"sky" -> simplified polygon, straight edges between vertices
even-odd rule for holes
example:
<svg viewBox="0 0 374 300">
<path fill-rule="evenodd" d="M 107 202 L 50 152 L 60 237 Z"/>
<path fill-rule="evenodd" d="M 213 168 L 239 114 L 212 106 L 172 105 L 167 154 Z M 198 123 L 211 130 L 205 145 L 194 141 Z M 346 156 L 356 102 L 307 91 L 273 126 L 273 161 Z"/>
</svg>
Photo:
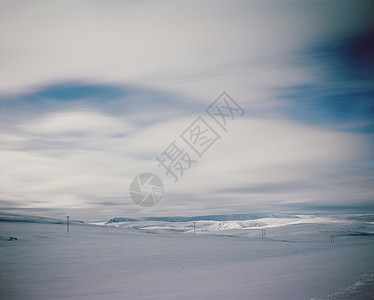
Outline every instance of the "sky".
<svg viewBox="0 0 374 300">
<path fill-rule="evenodd" d="M 114 217 L 177 216 L 263 212 L 308 212 L 315 211 L 372 213 L 374 209 L 374 22 L 372 18 L 374 5 L 371 1 L 129 1 L 1 1 L 0 13 L 0 146 L 0 211 L 58 217 L 71 215 L 74 220 L 104 220 Z M 152 207 L 140 207 L 131 200 L 129 189 L 132 179 L 144 172 L 156 173 L 165 185 L 161 201 Z M 199 116 L 220 137 L 200 156 L 180 137 Z M 163 157 L 174 141 L 181 153 L 193 161 L 176 180 L 156 158 Z M 206 111 L 225 91 L 243 112 L 233 109 L 234 115 L 227 119 L 227 127 L 221 127 Z"/>
</svg>

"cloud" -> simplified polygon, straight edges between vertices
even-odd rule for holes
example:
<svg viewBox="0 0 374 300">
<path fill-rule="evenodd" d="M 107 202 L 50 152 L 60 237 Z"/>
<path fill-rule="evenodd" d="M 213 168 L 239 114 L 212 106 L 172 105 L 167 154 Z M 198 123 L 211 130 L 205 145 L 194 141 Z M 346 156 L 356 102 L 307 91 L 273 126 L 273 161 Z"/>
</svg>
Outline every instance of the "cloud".
<svg viewBox="0 0 374 300">
<path fill-rule="evenodd" d="M 252 94 L 265 92 L 256 89 L 257 84 L 268 87 L 274 84 L 295 84 L 310 76 L 295 65 L 293 72 L 290 65 L 284 65 L 287 55 L 318 39 L 366 27 L 370 20 L 367 3 L 363 0 L 359 5 L 349 2 L 329 4 L 321 3 L 296 2 L 266 4 L 259 1 L 235 1 L 229 4 L 220 0 L 214 6 L 200 1 L 191 1 L 188 5 L 172 1 L 142 2 L 92 2 L 78 1 L 67 5 L 63 2 L 34 1 L 17 5 L 4 3 L 0 18 L 5 26 L 1 26 L 2 74 L 1 92 L 6 93 L 23 90 L 27 91 L 36 86 L 47 85 L 67 80 L 81 79 L 104 83 L 117 82 L 176 91 L 192 98 L 208 101 L 213 93 L 219 93 L 227 85 L 237 91 L 237 96 L 243 98 L 249 95 L 247 86 L 251 86 Z"/>
<path fill-rule="evenodd" d="M 370 71 L 372 19 L 370 13 L 371 1 L 295 2 L 217 1 L 214 6 L 203 1 L 178 2 L 165 0 L 153 2 L 84 1 L 62 2 L 41 1 L 14 3 L 3 1 L 0 16 L 0 53 L 2 64 L 0 75 L 2 162 L 1 198 L 4 206 L 10 203 L 29 209 L 48 209 L 58 215 L 63 211 L 96 217 L 118 215 L 118 207 L 127 215 L 222 213 L 258 209 L 271 209 L 283 205 L 310 207 L 323 204 L 333 206 L 365 205 L 372 200 L 373 190 L 369 183 L 373 180 L 372 155 L 372 93 Z M 227 134 L 221 131 L 222 138 L 175 185 L 154 159 L 174 140 L 183 144 L 179 136 L 197 116 L 207 117 L 203 111 L 225 89 L 246 111 L 245 118 L 235 121 Z M 166 186 L 165 196 L 158 206 L 145 211 L 135 206 L 129 198 L 127 188 L 133 177 L 144 171 L 156 172 L 162 177 Z"/>
<path fill-rule="evenodd" d="M 20 127 L 18 134 L 25 135 L 31 140 L 36 137 L 50 143 L 60 143 L 54 148 L 42 147 L 33 149 L 22 144 L 15 133 L 8 135 L 14 146 L 2 151 L 4 175 L 1 198 L 11 201 L 27 203 L 29 208 L 72 209 L 91 209 L 104 206 L 109 214 L 116 212 L 107 203 L 131 207 L 132 203 L 128 195 L 128 187 L 133 177 L 142 172 L 149 171 L 158 173 L 165 183 L 165 197 L 158 207 L 142 213 L 180 214 L 180 208 L 191 205 L 188 211 L 198 213 L 200 209 L 211 211 L 223 211 L 225 207 L 229 210 L 238 211 L 246 207 L 274 206 L 283 203 L 314 203 L 324 201 L 333 204 L 349 204 L 353 200 L 337 198 L 339 189 L 346 194 L 355 194 L 355 200 L 361 203 L 368 200 L 365 195 L 359 195 L 367 178 L 359 172 L 351 173 L 357 161 L 365 160 L 372 148 L 364 138 L 350 133 L 331 131 L 284 120 L 243 119 L 235 121 L 229 131 L 200 160 L 175 184 L 165 174 L 165 170 L 157 166 L 156 158 L 174 139 L 193 156 L 192 151 L 179 139 L 179 135 L 191 122 L 192 118 L 165 120 L 156 125 L 146 126 L 139 130 L 135 128 L 125 136 L 117 136 L 116 117 L 99 118 L 106 134 L 98 137 L 96 126 L 87 126 L 81 136 L 71 135 L 70 127 L 61 131 L 68 118 L 53 118 L 54 122 L 61 121 L 61 126 L 48 126 L 49 117 L 33 120 L 33 126 Z M 365 183 L 367 194 L 372 194 L 372 188 Z M 340 171 L 341 179 L 335 177 Z M 27 144 L 27 139 L 22 141 Z"/>
<path fill-rule="evenodd" d="M 65 111 L 65 112 L 52 113 L 36 121 L 31 120 L 31 122 L 19 126 L 27 133 L 37 134 L 62 135 L 91 133 L 97 136 L 111 134 L 126 134 L 132 129 L 131 124 L 122 120 L 96 112 Z"/>
</svg>

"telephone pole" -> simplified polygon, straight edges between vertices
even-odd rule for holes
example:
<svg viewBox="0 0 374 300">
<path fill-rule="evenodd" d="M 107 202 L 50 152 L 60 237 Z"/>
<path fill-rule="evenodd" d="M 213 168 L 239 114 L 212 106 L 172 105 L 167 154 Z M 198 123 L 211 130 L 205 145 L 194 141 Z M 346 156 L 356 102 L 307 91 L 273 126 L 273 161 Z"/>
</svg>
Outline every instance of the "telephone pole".
<svg viewBox="0 0 374 300">
<path fill-rule="evenodd" d="M 69 233 L 69 227 L 70 219 L 69 221 L 70 216 L 66 216 L 67 220 L 66 219 L 67 229 L 67 233 Z"/>
<path fill-rule="evenodd" d="M 193 222 L 194 226 L 194 236 L 195 234 L 195 226 L 196 222 Z"/>
</svg>

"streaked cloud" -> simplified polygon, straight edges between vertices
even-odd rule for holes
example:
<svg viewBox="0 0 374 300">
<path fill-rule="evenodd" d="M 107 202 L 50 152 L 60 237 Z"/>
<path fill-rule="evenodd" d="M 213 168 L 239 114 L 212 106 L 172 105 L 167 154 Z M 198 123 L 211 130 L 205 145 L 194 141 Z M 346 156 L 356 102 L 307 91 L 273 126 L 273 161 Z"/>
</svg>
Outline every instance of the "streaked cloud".
<svg viewBox="0 0 374 300">
<path fill-rule="evenodd" d="M 288 1 L 267 2 L 259 1 L 217 1 L 213 7 L 209 2 L 195 1 L 184 3 L 172 1 L 130 1 L 18 2 L 2 1 L 0 35 L 1 79 L 0 84 L 2 173 L 0 203 L 5 209 L 24 207 L 25 211 L 40 209 L 55 214 L 67 211 L 89 219 L 114 216 L 169 215 L 224 213 L 287 208 L 364 206 L 371 203 L 374 191 L 370 184 L 373 179 L 373 68 L 373 26 L 370 1 L 336 1 L 332 2 Z M 246 111 L 245 117 L 237 121 L 215 146 L 175 185 L 167 178 L 155 159 L 225 89 Z M 146 171 L 158 172 L 165 179 L 166 193 L 160 204 L 147 210 L 136 207 L 128 197 L 128 186 L 133 176 Z"/>
</svg>

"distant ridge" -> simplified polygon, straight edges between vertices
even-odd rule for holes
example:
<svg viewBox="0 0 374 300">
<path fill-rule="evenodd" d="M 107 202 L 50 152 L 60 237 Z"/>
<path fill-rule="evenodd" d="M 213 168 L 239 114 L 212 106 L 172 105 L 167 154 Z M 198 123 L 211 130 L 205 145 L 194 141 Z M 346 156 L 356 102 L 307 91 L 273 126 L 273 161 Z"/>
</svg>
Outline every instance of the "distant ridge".
<svg viewBox="0 0 374 300">
<path fill-rule="evenodd" d="M 13 214 L 9 213 L 0 212 L 0 222 L 22 222 L 37 223 L 58 224 L 64 224 L 67 222 L 64 220 L 53 218 L 36 216 L 26 215 Z M 85 223 L 82 221 L 72 220 L 69 222 L 74 223 Z"/>
<path fill-rule="evenodd" d="M 15 214 L 5 213 L 0 212 L 0 221 L 13 222 L 22 222 L 41 223 L 46 223 L 61 224 L 64 222 L 58 219 L 45 217 L 36 216 L 22 215 Z"/>
<path fill-rule="evenodd" d="M 136 219 L 130 218 L 126 218 L 116 217 L 114 218 L 109 220 L 107 223 L 111 223 L 124 222 L 135 221 L 139 221 Z"/>
</svg>

